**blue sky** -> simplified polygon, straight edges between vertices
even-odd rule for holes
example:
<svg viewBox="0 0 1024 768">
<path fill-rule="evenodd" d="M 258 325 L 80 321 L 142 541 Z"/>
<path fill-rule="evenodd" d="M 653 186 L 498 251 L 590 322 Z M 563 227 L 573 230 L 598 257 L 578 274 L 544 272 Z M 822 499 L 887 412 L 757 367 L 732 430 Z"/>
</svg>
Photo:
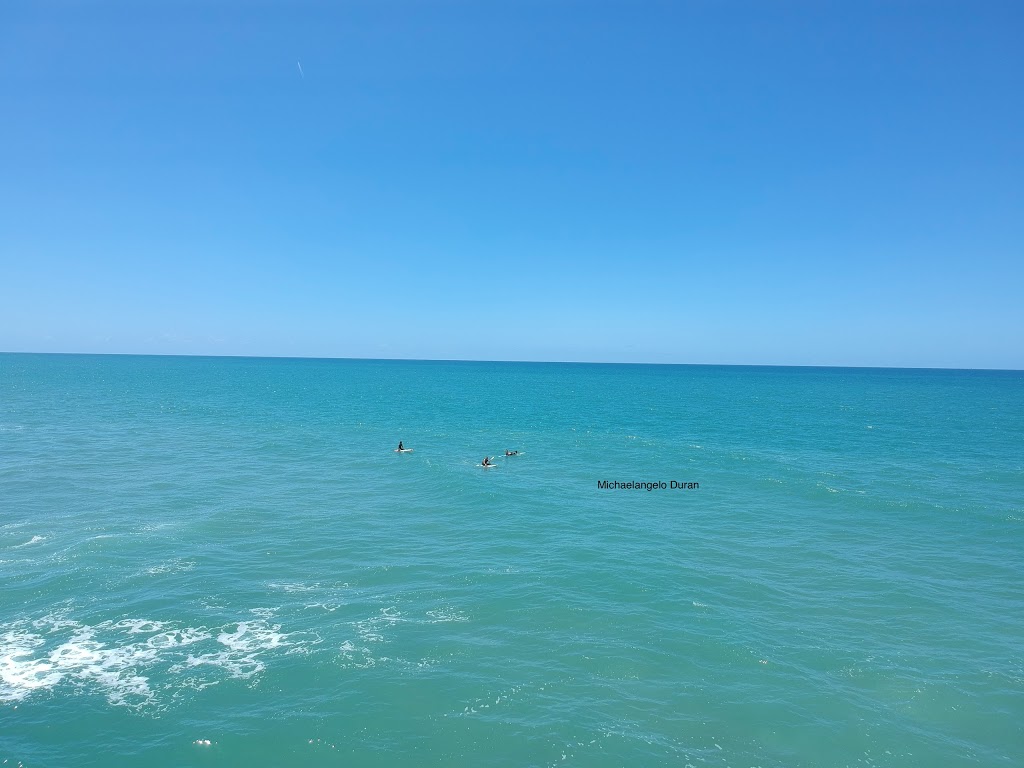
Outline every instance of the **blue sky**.
<svg viewBox="0 0 1024 768">
<path fill-rule="evenodd" d="M 441 2 L 26 2 L 0 4 L 0 351 L 34 351 L 767 364 L 1024 368 L 1024 4 L 1017 2 L 617 2 L 583 1 Z"/>
</svg>

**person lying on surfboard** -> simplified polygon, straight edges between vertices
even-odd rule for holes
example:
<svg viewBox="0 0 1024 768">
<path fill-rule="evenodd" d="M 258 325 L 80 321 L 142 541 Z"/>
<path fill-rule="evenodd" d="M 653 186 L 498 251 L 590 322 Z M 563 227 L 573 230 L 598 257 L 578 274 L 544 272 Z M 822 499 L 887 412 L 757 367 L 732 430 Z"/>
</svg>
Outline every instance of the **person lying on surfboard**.
<svg viewBox="0 0 1024 768">
<path fill-rule="evenodd" d="M 510 451 L 506 449 L 505 454 L 505 456 L 514 456 L 518 454 L 518 450 L 514 451 Z"/>
</svg>

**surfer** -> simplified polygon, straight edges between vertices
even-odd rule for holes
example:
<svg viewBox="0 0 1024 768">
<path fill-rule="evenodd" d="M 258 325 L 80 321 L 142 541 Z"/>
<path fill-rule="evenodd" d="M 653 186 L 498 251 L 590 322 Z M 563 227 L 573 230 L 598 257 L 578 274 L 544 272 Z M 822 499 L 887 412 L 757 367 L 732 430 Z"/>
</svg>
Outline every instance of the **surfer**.
<svg viewBox="0 0 1024 768">
<path fill-rule="evenodd" d="M 490 458 L 485 456 L 482 462 L 482 466 L 485 467 L 493 466 L 490 462 Z"/>
<path fill-rule="evenodd" d="M 506 449 L 505 454 L 505 456 L 514 456 L 518 454 L 518 450 L 512 451 L 510 451 Z"/>
<path fill-rule="evenodd" d="M 402 443 L 401 439 L 398 445 L 398 449 L 396 449 L 400 452 L 404 450 L 403 441 Z"/>
</svg>

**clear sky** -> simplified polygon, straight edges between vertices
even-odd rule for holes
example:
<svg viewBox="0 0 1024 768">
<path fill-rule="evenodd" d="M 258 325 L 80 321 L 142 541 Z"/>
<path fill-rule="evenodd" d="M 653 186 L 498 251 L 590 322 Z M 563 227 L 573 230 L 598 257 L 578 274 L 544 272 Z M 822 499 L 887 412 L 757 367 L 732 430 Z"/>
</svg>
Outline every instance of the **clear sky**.
<svg viewBox="0 0 1024 768">
<path fill-rule="evenodd" d="M 793 2 L 539 0 L 268 2 L 245 0 L 89 2 L 4 1 L 0 6 L 0 351 L 26 351 L 1024 368 L 1024 3 L 971 1 Z"/>
</svg>

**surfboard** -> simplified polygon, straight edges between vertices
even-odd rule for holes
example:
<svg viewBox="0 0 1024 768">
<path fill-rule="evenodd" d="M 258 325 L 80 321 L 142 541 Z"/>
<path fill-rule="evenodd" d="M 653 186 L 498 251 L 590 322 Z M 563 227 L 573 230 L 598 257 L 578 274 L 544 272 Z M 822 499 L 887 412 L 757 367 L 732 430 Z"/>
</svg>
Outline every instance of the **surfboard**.
<svg viewBox="0 0 1024 768">
<path fill-rule="evenodd" d="M 413 449 L 394 449 L 394 452 L 404 453 L 408 452 L 412 452 L 415 450 Z"/>
</svg>

